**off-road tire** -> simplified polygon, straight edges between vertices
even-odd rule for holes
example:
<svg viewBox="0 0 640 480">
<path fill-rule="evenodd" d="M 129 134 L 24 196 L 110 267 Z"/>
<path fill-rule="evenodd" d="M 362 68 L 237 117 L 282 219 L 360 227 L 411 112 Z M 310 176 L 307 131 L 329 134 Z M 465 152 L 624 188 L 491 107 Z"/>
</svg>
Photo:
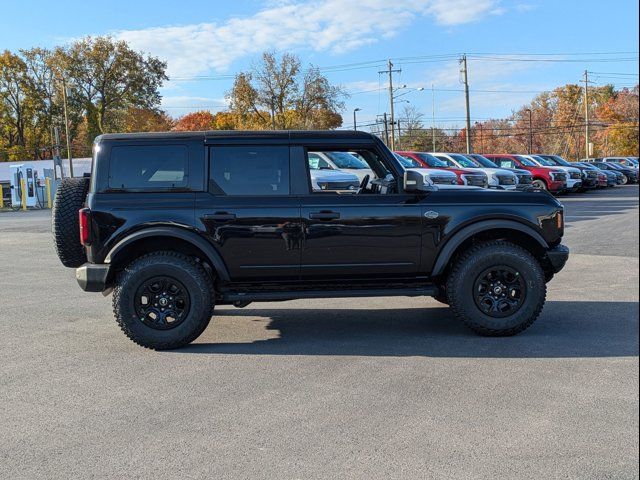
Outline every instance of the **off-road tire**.
<svg viewBox="0 0 640 480">
<path fill-rule="evenodd" d="M 509 336 L 522 332 L 534 323 L 542 311 L 546 297 L 546 286 L 544 273 L 539 263 L 530 252 L 519 246 L 509 242 L 499 240 L 479 244 L 471 247 L 457 258 L 448 277 L 446 289 L 450 305 L 456 317 L 478 334 L 486 336 Z M 524 279 L 526 286 L 526 296 L 520 308 L 510 316 L 503 318 L 495 318 L 482 312 L 474 300 L 474 285 L 479 275 L 489 267 L 504 265 L 516 270 Z"/>
<path fill-rule="evenodd" d="M 83 208 L 89 187 L 89 178 L 68 178 L 62 179 L 56 191 L 52 211 L 52 231 L 56 253 L 64 266 L 76 269 L 87 261 L 86 253 L 79 237 L 79 216 L 78 211 Z"/>
<path fill-rule="evenodd" d="M 190 343 L 202 334 L 209 324 L 213 312 L 214 300 L 214 291 L 212 279 L 200 263 L 194 259 L 176 252 L 162 251 L 147 254 L 133 261 L 118 275 L 113 294 L 113 311 L 118 324 L 127 337 L 140 346 L 156 350 L 164 350 L 180 348 Z M 186 287 L 190 300 L 190 306 L 187 316 L 179 325 L 167 330 L 157 330 L 143 323 L 136 312 L 134 301 L 137 289 L 145 280 L 159 275 L 175 278 Z"/>
</svg>

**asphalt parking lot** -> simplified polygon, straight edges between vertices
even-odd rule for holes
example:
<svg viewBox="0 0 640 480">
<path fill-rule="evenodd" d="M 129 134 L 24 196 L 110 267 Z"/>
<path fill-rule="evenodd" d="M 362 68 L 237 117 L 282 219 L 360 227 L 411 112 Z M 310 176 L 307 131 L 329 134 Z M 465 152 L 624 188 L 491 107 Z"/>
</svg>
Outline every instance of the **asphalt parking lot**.
<svg viewBox="0 0 640 480">
<path fill-rule="evenodd" d="M 79 290 L 72 271 L 60 266 L 52 247 L 48 211 L 0 213 L 0 478 L 252 478 L 291 479 L 558 478 L 625 479 L 638 477 L 638 186 L 627 187 L 562 197 L 567 217 L 566 243 L 573 253 L 567 266 L 549 285 L 548 303 L 536 325 L 517 337 L 497 339 L 477 337 L 456 322 L 448 310 L 432 299 L 404 298 L 309 300 L 219 308 L 207 331 L 189 348 L 171 352 L 154 352 L 137 347 L 120 332 L 111 314 L 111 299 Z"/>
</svg>

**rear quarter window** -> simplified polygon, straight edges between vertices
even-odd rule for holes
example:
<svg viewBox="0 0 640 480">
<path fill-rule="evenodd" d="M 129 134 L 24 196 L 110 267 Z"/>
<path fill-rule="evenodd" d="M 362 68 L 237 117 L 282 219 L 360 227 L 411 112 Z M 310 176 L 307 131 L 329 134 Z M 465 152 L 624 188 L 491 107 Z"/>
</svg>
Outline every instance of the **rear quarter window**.
<svg viewBox="0 0 640 480">
<path fill-rule="evenodd" d="M 127 190 L 149 190 L 182 189 L 186 188 L 188 184 L 188 148 L 184 145 L 124 146 L 111 147 L 109 170 L 109 181 L 108 185 L 110 189 Z"/>
</svg>

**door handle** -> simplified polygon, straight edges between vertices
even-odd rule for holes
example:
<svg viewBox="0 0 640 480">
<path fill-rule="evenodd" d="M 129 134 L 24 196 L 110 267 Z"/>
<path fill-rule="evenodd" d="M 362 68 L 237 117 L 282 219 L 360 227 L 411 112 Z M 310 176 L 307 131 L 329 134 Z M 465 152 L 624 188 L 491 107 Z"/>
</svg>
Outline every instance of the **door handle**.
<svg viewBox="0 0 640 480">
<path fill-rule="evenodd" d="M 206 220 L 221 221 L 225 221 L 232 220 L 236 218 L 236 215 L 232 213 L 224 212 L 216 212 L 212 214 L 206 214 L 202 216 Z"/>
<path fill-rule="evenodd" d="M 309 213 L 309 219 L 324 220 L 330 220 L 339 219 L 340 217 L 340 213 L 331 211 L 323 211 L 319 212 L 315 212 Z"/>
</svg>

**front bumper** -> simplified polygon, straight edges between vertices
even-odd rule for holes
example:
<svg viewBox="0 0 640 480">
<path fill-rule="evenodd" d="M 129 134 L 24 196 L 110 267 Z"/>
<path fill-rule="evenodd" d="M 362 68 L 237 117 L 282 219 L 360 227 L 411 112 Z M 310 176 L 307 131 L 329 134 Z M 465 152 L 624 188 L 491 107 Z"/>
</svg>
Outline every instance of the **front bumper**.
<svg viewBox="0 0 640 480">
<path fill-rule="evenodd" d="M 106 264 L 100 264 L 86 263 L 76 269 L 76 279 L 81 289 L 88 292 L 103 292 L 107 287 L 107 280 L 109 275 L 110 265 Z"/>
<path fill-rule="evenodd" d="M 552 181 L 550 182 L 549 183 L 549 191 L 553 193 L 560 193 L 566 190 L 567 186 L 566 182 L 562 181 Z"/>
<path fill-rule="evenodd" d="M 555 247 L 548 250 L 546 255 L 550 265 L 553 273 L 557 273 L 563 269 L 568 259 L 570 251 L 568 247 L 562 244 L 560 244 Z"/>
</svg>

